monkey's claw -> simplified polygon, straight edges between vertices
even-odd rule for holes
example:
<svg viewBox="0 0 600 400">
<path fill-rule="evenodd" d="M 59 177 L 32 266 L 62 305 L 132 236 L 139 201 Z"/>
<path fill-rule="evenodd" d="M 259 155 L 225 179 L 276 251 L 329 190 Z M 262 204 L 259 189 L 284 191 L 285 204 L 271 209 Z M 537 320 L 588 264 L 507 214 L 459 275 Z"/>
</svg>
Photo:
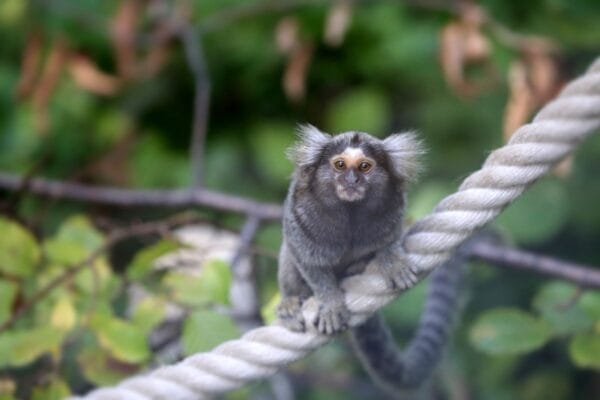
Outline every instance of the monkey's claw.
<svg viewBox="0 0 600 400">
<path fill-rule="evenodd" d="M 313 324 L 319 333 L 328 335 L 332 335 L 347 329 L 350 316 L 350 312 L 343 303 L 338 304 L 334 303 L 328 304 L 321 304 L 313 321 Z"/>
<path fill-rule="evenodd" d="M 301 332 L 305 332 L 305 324 L 302 312 L 302 305 L 299 297 L 292 296 L 290 297 L 284 297 L 278 307 L 277 312 L 278 317 L 283 326 L 293 331 Z"/>
<path fill-rule="evenodd" d="M 419 281 L 417 275 L 407 266 L 400 266 L 392 269 L 391 274 L 391 278 L 396 288 L 400 290 L 404 290 L 408 289 L 412 287 Z"/>
</svg>

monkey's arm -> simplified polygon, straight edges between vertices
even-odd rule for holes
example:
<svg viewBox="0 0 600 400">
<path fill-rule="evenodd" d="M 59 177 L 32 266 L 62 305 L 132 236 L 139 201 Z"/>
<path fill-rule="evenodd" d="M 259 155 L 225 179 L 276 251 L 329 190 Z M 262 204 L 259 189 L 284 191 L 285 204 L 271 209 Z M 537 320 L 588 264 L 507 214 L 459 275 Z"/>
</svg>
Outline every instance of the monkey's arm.
<svg viewBox="0 0 600 400">
<path fill-rule="evenodd" d="M 458 298 L 464 274 L 464 266 L 467 257 L 464 252 L 459 251 L 445 265 L 438 267 L 432 275 L 427 301 L 417 331 L 405 350 L 401 352 L 380 313 L 377 313 L 363 324 L 351 330 L 351 342 L 367 372 L 380 388 L 395 398 L 403 391 L 409 391 L 419 388 L 424 381 L 429 378 L 439 360 L 450 333 L 458 306 Z"/>
<path fill-rule="evenodd" d="M 298 331 L 302 331 L 306 328 L 301 307 L 303 301 L 313 294 L 319 303 L 319 308 L 312 323 L 321 334 L 332 334 L 345 329 L 350 315 L 344 303 L 344 295 L 340 287 L 331 265 L 323 266 L 328 262 L 333 265 L 335 263 L 334 258 L 322 252 L 310 254 L 304 251 L 302 261 L 298 260 L 293 255 L 289 244 L 284 241 L 279 258 L 279 284 L 282 294 L 282 300 L 278 310 L 278 315 L 282 323 L 290 329 Z"/>
<path fill-rule="evenodd" d="M 321 333 L 330 335 L 346 329 L 350 313 L 345 304 L 344 298 L 344 294 L 331 267 L 318 266 L 309 264 L 300 265 L 300 273 L 308 284 L 319 304 L 318 310 L 312 323 L 317 329 Z"/>
</svg>

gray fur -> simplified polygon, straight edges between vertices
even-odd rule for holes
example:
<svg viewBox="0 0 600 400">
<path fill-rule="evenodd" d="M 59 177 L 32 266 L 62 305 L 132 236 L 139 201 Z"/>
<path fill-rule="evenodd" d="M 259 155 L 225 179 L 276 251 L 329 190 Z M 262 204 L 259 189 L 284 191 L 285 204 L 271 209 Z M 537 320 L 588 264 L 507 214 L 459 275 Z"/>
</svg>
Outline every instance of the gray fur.
<svg viewBox="0 0 600 400">
<path fill-rule="evenodd" d="M 349 132 L 333 137 L 323 133 L 313 126 L 307 125 L 300 128 L 300 140 L 289 153 L 297 166 L 285 203 L 283 225 L 284 238 L 279 257 L 279 282 L 282 295 L 282 302 L 278 311 L 280 320 L 291 329 L 303 330 L 306 324 L 301 313 L 301 303 L 313 294 L 321 305 L 314 321 L 308 321 L 324 334 L 333 334 L 345 329 L 349 316 L 339 284 L 340 279 L 347 275 L 351 265 L 356 270 L 356 264 L 365 264 L 377 255 L 383 261 L 394 258 L 388 254 L 400 237 L 402 229 L 402 219 L 405 202 L 405 184 L 416 170 L 416 155 L 421 153 L 421 147 L 412 150 L 403 146 L 417 145 L 418 141 L 413 135 L 395 135 L 383 141 L 361 132 Z M 330 163 L 330 157 L 343 152 L 348 147 L 360 149 L 371 159 L 376 161 L 375 167 L 367 174 L 362 174 L 355 185 L 367 194 L 356 201 L 343 201 L 336 192 L 336 185 L 344 184 L 343 176 L 335 171 Z M 409 268 L 390 264 L 382 266 L 382 272 L 389 278 L 391 286 L 404 286 L 407 279 L 412 279 Z M 349 191 L 354 188 L 353 184 L 348 184 Z"/>
</svg>

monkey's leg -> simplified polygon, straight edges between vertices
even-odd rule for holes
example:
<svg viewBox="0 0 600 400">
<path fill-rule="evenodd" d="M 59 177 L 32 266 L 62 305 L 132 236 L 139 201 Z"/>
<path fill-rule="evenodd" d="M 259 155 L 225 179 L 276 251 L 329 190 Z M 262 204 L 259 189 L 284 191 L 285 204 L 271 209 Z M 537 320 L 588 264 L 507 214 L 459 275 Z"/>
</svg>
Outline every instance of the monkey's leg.
<svg viewBox="0 0 600 400">
<path fill-rule="evenodd" d="M 340 288 L 337 279 L 334 274 L 333 268 L 320 266 L 302 265 L 300 271 L 302 275 L 307 282 L 319 303 L 319 307 L 315 317 L 312 323 L 320 333 L 329 335 L 337 333 L 346 329 L 350 314 L 344 302 L 344 293 Z"/>
<path fill-rule="evenodd" d="M 279 264 L 278 277 L 282 298 L 277 310 L 278 317 L 284 326 L 291 330 L 298 331 L 305 331 L 305 322 L 302 313 L 302 302 L 313 294 L 300 274 L 295 263 L 287 251 L 284 244 L 280 255 Z"/>
</svg>

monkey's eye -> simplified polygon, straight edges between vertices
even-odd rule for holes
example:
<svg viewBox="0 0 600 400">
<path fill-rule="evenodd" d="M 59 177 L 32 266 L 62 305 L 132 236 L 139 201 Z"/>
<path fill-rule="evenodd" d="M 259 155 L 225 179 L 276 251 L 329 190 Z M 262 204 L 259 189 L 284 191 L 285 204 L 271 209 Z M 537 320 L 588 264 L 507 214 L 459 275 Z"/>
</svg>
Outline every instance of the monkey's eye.
<svg viewBox="0 0 600 400">
<path fill-rule="evenodd" d="M 359 165 L 358 167 L 359 171 L 365 173 L 371 170 L 372 166 L 372 164 L 366 161 L 362 161 Z"/>
<path fill-rule="evenodd" d="M 333 161 L 333 165 L 336 170 L 341 171 L 345 169 L 346 168 L 346 164 L 344 160 L 340 159 Z"/>
</svg>

